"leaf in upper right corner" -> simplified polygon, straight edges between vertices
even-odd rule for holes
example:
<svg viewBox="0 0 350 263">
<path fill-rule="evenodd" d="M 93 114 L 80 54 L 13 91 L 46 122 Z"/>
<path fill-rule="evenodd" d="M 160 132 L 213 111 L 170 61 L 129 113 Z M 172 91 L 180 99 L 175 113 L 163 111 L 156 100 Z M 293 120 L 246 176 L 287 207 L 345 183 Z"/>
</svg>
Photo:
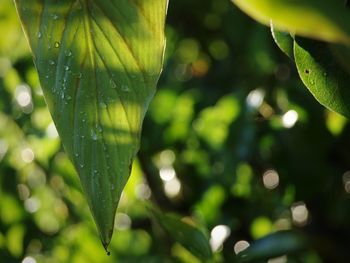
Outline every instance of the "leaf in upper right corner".
<svg viewBox="0 0 350 263">
<path fill-rule="evenodd" d="M 270 29 L 271 27 L 271 32 L 274 40 L 277 45 L 281 50 L 283 52 L 292 60 L 294 60 L 293 48 L 294 40 L 290 33 L 288 32 L 284 32 L 276 29 L 272 22 L 271 21 Z"/>
<path fill-rule="evenodd" d="M 299 38 L 296 38 L 294 45 L 294 56 L 299 75 L 305 85 L 313 95 L 321 104 L 330 109 L 347 117 L 350 117 L 350 75 L 335 59 L 330 48 L 330 46 L 325 43 Z"/>
<path fill-rule="evenodd" d="M 230 0 L 246 13 L 258 21 L 268 26 L 272 20 L 276 28 L 280 30 L 288 31 L 303 36 L 323 40 L 329 42 L 350 45 L 350 10 L 345 7 L 344 0 Z"/>
<path fill-rule="evenodd" d="M 177 242 L 187 249 L 194 255 L 200 259 L 207 260 L 212 258 L 212 252 L 209 244 L 209 240 L 203 232 L 193 225 L 183 221 L 181 218 L 176 215 L 167 213 L 167 215 L 155 209 L 151 209 L 156 220 L 163 229 Z"/>
</svg>

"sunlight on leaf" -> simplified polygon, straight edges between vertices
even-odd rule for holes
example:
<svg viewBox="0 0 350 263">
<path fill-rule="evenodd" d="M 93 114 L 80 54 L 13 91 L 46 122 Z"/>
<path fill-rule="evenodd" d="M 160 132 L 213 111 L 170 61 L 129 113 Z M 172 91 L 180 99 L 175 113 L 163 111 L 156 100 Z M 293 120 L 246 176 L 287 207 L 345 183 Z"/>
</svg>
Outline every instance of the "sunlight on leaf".
<svg viewBox="0 0 350 263">
<path fill-rule="evenodd" d="M 49 1 L 33 0 L 15 0 L 17 9 L 34 57 L 34 61 L 38 71 L 45 98 L 65 149 L 80 177 L 84 192 L 100 233 L 103 244 L 107 247 L 112 236 L 115 213 L 121 193 L 129 177 L 132 161 L 139 147 L 141 125 L 148 105 L 155 91 L 157 81 L 161 72 L 165 42 L 164 35 L 164 23 L 167 5 L 167 0 L 119 0 L 107 1 L 77 0 Z"/>
<path fill-rule="evenodd" d="M 278 30 L 287 31 L 306 37 L 310 37 L 326 41 L 346 44 L 350 45 L 350 25 L 348 22 L 350 19 L 350 11 L 346 9 L 343 0 L 305 0 L 301 1 L 291 0 L 232 0 L 235 4 L 245 12 L 258 21 L 269 26 L 271 19 Z"/>
</svg>

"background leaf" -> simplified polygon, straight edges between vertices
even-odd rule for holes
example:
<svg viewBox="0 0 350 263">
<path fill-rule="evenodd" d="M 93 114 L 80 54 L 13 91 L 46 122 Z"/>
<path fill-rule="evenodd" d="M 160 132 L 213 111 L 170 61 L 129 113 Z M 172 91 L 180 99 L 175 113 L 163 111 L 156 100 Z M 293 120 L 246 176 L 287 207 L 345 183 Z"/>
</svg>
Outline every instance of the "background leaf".
<svg viewBox="0 0 350 263">
<path fill-rule="evenodd" d="M 271 22 L 270 26 L 272 35 L 275 42 L 278 46 L 290 59 L 294 60 L 294 53 L 293 49 L 294 41 L 293 37 L 291 36 L 289 32 L 285 32 L 277 30 L 272 22 Z"/>
<path fill-rule="evenodd" d="M 83 189 L 95 220 L 105 247 L 109 244 L 113 229 L 115 213 L 120 196 L 130 174 L 131 165 L 139 146 L 140 131 L 145 112 L 154 93 L 161 70 L 164 46 L 164 24 L 167 0 L 131 0 L 96 1 L 86 0 L 64 1 L 17 0 L 16 5 L 33 54 L 45 98 L 67 154 L 73 162 L 82 182 Z"/>
<path fill-rule="evenodd" d="M 300 76 L 303 82 L 314 96 L 320 103 L 328 108 L 348 117 L 350 116 L 350 106 L 349 102 L 350 94 L 349 84 L 350 76 L 344 69 L 343 70 L 334 58 L 328 45 L 324 43 L 298 38 L 296 38 L 294 49 L 295 62 Z"/>
<path fill-rule="evenodd" d="M 297 251 L 305 247 L 306 239 L 299 234 L 289 231 L 282 231 L 267 236 L 255 241 L 253 245 L 242 251 L 239 255 L 243 263 L 244 262 L 255 262 L 258 260 L 268 259 L 287 254 Z"/>
<path fill-rule="evenodd" d="M 195 224 L 192 225 L 187 222 L 184 222 L 179 216 L 172 214 L 165 214 L 153 208 L 151 210 L 154 216 L 157 221 L 161 226 L 171 237 L 173 239 L 178 242 L 200 259 L 208 260 L 212 257 L 212 253 L 209 244 L 209 239 L 205 236 L 203 232 L 196 227 Z"/>
<path fill-rule="evenodd" d="M 315 38 L 327 41 L 348 44 L 350 44 L 350 26 L 349 22 L 350 18 L 350 11 L 345 8 L 344 0 L 304 0 L 300 1 L 292 0 L 231 0 L 240 8 L 255 19 L 264 24 L 269 25 L 270 21 L 272 20 L 276 28 L 284 31 L 288 31 L 302 36 Z"/>
</svg>

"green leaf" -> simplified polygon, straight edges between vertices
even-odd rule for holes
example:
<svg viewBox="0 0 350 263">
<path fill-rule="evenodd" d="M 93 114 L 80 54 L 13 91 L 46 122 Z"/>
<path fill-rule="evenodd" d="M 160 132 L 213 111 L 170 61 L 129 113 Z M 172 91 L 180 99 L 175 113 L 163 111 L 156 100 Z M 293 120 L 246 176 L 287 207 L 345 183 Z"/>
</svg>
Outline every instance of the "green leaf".
<svg viewBox="0 0 350 263">
<path fill-rule="evenodd" d="M 276 29 L 275 28 L 272 22 L 271 23 L 270 28 L 271 26 L 271 32 L 274 40 L 277 45 L 290 59 L 294 60 L 293 48 L 294 40 L 292 36 L 291 36 L 289 32 L 286 32 L 280 31 Z"/>
<path fill-rule="evenodd" d="M 89 205 L 100 233 L 103 245 L 107 248 L 113 232 L 114 218 L 120 196 L 130 174 L 131 164 L 139 146 L 141 125 L 148 105 L 155 92 L 156 84 L 162 68 L 163 56 L 165 42 L 164 35 L 164 22 L 168 0 L 46 0 L 15 0 L 17 9 L 34 57 L 34 61 L 38 71 L 45 98 L 67 154 L 73 162 L 78 173 Z"/>
<path fill-rule="evenodd" d="M 288 31 L 302 36 L 309 37 L 331 42 L 350 44 L 350 11 L 345 6 L 343 0 L 232 0 L 235 4 L 245 12 L 258 21 L 269 26 L 271 19 L 276 28 L 283 31 Z"/>
<path fill-rule="evenodd" d="M 172 214 L 164 214 L 157 210 L 153 208 L 151 209 L 157 221 L 160 225 L 174 240 L 178 242 L 192 253 L 197 257 L 204 260 L 212 258 L 212 252 L 210 247 L 208 238 L 204 234 L 203 232 L 193 225 L 186 222 L 182 220 L 179 216 Z"/>
<path fill-rule="evenodd" d="M 294 45 L 294 52 L 295 62 L 300 76 L 303 82 L 317 100 L 324 106 L 345 116 L 350 117 L 350 104 L 349 102 L 350 94 L 349 84 L 350 80 L 350 75 L 340 67 L 332 55 L 332 53 L 328 45 L 324 43 L 303 39 L 297 38 Z"/>
<path fill-rule="evenodd" d="M 302 249 L 305 247 L 306 241 L 304 237 L 299 234 L 289 231 L 282 231 L 267 236 L 256 241 L 252 244 L 246 249 L 239 253 L 238 255 L 242 262 L 254 262 L 258 260 L 262 260 L 277 257 L 285 254 L 294 252 Z"/>
</svg>

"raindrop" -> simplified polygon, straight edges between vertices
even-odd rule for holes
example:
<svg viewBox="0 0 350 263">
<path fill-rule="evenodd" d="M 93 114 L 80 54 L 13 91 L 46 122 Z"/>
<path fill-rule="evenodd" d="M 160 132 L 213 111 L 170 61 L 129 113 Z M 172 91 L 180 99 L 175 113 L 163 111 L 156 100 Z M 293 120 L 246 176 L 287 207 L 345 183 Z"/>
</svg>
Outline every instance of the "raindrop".
<svg viewBox="0 0 350 263">
<path fill-rule="evenodd" d="M 77 153 L 74 154 L 76 155 L 74 156 L 79 157 L 79 154 Z"/>
<path fill-rule="evenodd" d="M 82 76 L 82 73 L 80 73 L 82 72 L 78 73 L 77 78 L 79 78 L 79 80 Z"/>
<path fill-rule="evenodd" d="M 42 33 L 39 31 L 37 35 L 38 38 L 40 39 L 42 37 Z"/>
<path fill-rule="evenodd" d="M 72 56 L 72 51 L 68 50 L 66 52 L 66 56 L 68 57 Z"/>
<path fill-rule="evenodd" d="M 94 130 L 91 130 L 91 137 L 95 142 L 97 139 L 97 135 Z"/>
<path fill-rule="evenodd" d="M 55 65 L 55 61 L 51 60 L 49 60 L 49 64 L 51 65 Z"/>
<path fill-rule="evenodd" d="M 112 80 L 110 80 L 110 82 L 112 86 L 112 88 L 116 88 L 117 87 L 116 83 Z"/>
<path fill-rule="evenodd" d="M 121 90 L 125 92 L 129 92 L 130 90 L 128 86 L 126 85 L 122 85 L 121 88 Z"/>
<path fill-rule="evenodd" d="M 56 14 L 54 14 L 53 17 L 54 20 L 56 20 L 60 17 Z"/>
<path fill-rule="evenodd" d="M 104 102 L 100 102 L 99 104 L 100 108 L 104 108 L 103 109 L 107 107 L 107 106 Z"/>
<path fill-rule="evenodd" d="M 70 69 L 69 66 L 65 66 L 64 68 L 66 72 L 67 71 Z"/>
<path fill-rule="evenodd" d="M 60 47 L 60 43 L 59 42 L 55 42 L 54 46 L 55 48 L 59 48 Z"/>
<path fill-rule="evenodd" d="M 84 166 L 84 164 L 80 164 L 80 167 L 83 168 Z"/>
<path fill-rule="evenodd" d="M 311 85 L 314 85 L 315 83 L 314 79 L 313 81 L 312 79 L 310 82 Z"/>
<path fill-rule="evenodd" d="M 113 192 L 115 189 L 115 188 L 114 184 L 113 185 L 112 183 L 110 188 Z"/>
</svg>

